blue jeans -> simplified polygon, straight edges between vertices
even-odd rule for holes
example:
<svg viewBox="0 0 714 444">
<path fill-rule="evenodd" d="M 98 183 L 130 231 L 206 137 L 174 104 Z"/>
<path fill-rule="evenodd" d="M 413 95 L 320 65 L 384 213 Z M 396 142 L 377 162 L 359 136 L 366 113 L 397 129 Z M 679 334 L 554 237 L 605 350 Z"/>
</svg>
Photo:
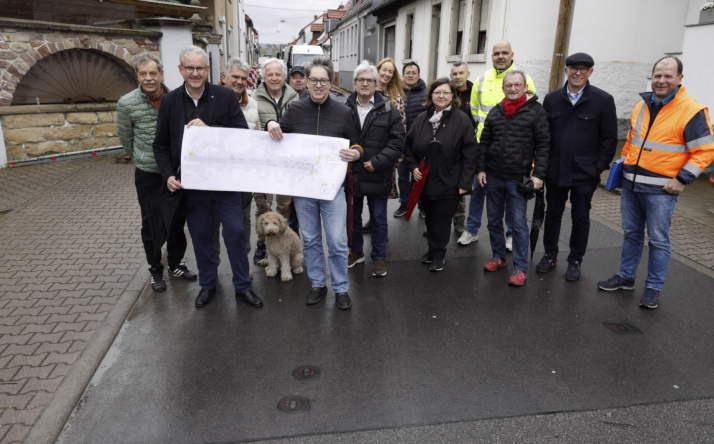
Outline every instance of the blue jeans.
<svg viewBox="0 0 714 444">
<path fill-rule="evenodd" d="M 372 221 L 372 228 L 371 233 L 372 247 L 371 256 L 372 260 L 386 260 L 386 250 L 388 239 L 387 204 L 388 198 L 366 197 L 369 209 L 370 220 Z M 353 201 L 354 209 L 353 222 L 352 251 L 359 253 L 363 253 L 363 248 L 364 242 L 362 230 L 362 215 L 365 197 L 361 196 L 354 196 Z"/>
<path fill-rule="evenodd" d="M 348 269 L 348 247 L 346 227 L 347 209 L 344 188 L 341 187 L 333 201 L 299 197 L 294 197 L 294 203 L 300 225 L 300 230 L 308 276 L 313 287 L 326 287 L 326 272 L 325 259 L 322 242 L 322 235 L 323 227 L 326 237 L 332 288 L 336 293 L 348 291 L 349 284 L 347 275 Z"/>
<path fill-rule="evenodd" d="M 481 187 L 478 183 L 477 179 L 474 179 L 473 188 L 473 192 L 470 198 L 468 216 L 466 224 L 466 231 L 472 235 L 476 235 L 481 226 L 482 216 L 485 198 L 486 198 L 486 191 L 485 187 Z M 506 237 L 511 237 L 513 224 L 512 217 L 510 212 L 506 212 Z"/>
<path fill-rule="evenodd" d="M 504 212 L 512 218 L 513 228 L 513 249 L 512 247 L 514 269 L 527 272 L 528 268 L 528 257 L 529 235 L 526 215 L 527 199 L 517 191 L 519 180 L 504 180 L 488 174 L 486 187 L 488 226 L 493 256 L 506 259 L 506 250 L 503 223 Z"/>
<path fill-rule="evenodd" d="M 633 192 L 629 187 L 623 186 L 621 200 L 622 225 L 624 233 L 624 238 L 621 256 L 621 263 L 618 275 L 627 279 L 635 279 L 637 270 L 643 251 L 645 225 L 649 239 L 648 275 L 644 287 L 662 290 L 667 273 L 671 252 L 669 233 L 673 211 L 678 199 L 677 195 L 640 193 Z"/>
</svg>

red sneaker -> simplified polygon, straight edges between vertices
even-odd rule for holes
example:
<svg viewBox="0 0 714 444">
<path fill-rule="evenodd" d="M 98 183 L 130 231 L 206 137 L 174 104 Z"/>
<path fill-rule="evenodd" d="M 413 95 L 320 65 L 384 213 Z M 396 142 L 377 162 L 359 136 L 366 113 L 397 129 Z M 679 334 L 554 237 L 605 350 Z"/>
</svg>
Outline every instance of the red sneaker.
<svg viewBox="0 0 714 444">
<path fill-rule="evenodd" d="M 508 262 L 504 259 L 500 258 L 496 258 L 494 257 L 491 261 L 487 262 L 484 266 L 484 270 L 492 272 L 495 271 L 508 265 Z"/>
<path fill-rule="evenodd" d="M 527 274 L 524 272 L 519 270 L 515 270 L 511 276 L 509 277 L 508 284 L 510 285 L 519 286 L 523 286 L 525 283 L 527 279 Z"/>
</svg>

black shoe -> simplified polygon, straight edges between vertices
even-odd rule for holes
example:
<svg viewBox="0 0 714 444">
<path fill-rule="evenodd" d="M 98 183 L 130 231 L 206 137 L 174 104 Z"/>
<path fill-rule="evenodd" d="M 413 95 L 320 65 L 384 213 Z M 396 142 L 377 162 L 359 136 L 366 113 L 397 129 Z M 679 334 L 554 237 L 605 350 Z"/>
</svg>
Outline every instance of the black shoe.
<svg viewBox="0 0 714 444">
<path fill-rule="evenodd" d="M 371 233 L 372 229 L 372 220 L 370 219 L 364 226 L 363 224 L 362 231 L 364 233 Z"/>
<path fill-rule="evenodd" d="M 429 271 L 434 272 L 438 272 L 443 270 L 444 269 L 445 261 L 444 259 L 434 259 L 430 265 L 429 267 Z"/>
<path fill-rule="evenodd" d="M 565 279 L 568 281 L 576 281 L 580 279 L 581 273 L 581 263 L 578 261 L 568 262 L 568 267 L 565 274 Z"/>
<path fill-rule="evenodd" d="M 263 303 L 261 299 L 252 291 L 254 290 L 244 291 L 240 292 L 236 291 L 235 295 L 237 299 L 241 299 L 250 306 L 256 308 L 262 307 Z"/>
<path fill-rule="evenodd" d="M 152 290 L 156 292 L 162 292 L 166 291 L 167 287 L 164 279 L 163 278 L 163 272 L 151 272 L 151 282 Z"/>
<path fill-rule="evenodd" d="M 217 293 L 215 288 L 210 289 L 208 288 L 202 288 L 199 293 L 195 301 L 195 307 L 199 308 L 208 305 L 211 299 Z"/>
<path fill-rule="evenodd" d="M 421 259 L 421 263 L 426 264 L 431 264 L 432 262 L 432 258 L 430 254 L 428 252 L 422 256 Z"/>
<path fill-rule="evenodd" d="M 402 203 L 399 207 L 394 213 L 393 215 L 395 218 L 399 218 L 405 216 L 407 209 L 407 203 Z"/>
<path fill-rule="evenodd" d="M 256 250 L 253 257 L 253 261 L 254 265 L 258 265 L 258 261 L 259 262 L 267 257 L 266 248 L 265 243 L 258 242 L 257 245 Z"/>
<path fill-rule="evenodd" d="M 198 275 L 192 272 L 183 264 L 180 264 L 174 267 L 169 266 L 168 271 L 168 275 L 175 277 L 179 277 L 185 280 L 196 280 Z"/>
<path fill-rule="evenodd" d="M 557 264 L 557 259 L 547 254 L 545 254 L 540 261 L 536 266 L 536 271 L 540 273 L 544 273 L 548 272 L 554 268 Z"/>
<path fill-rule="evenodd" d="M 306 305 L 312 305 L 316 304 L 321 301 L 321 300 L 327 293 L 327 287 L 312 287 L 306 299 Z"/>
<path fill-rule="evenodd" d="M 342 310 L 346 310 L 350 309 L 352 305 L 350 296 L 349 296 L 348 292 L 340 292 L 335 294 L 337 307 Z"/>
</svg>

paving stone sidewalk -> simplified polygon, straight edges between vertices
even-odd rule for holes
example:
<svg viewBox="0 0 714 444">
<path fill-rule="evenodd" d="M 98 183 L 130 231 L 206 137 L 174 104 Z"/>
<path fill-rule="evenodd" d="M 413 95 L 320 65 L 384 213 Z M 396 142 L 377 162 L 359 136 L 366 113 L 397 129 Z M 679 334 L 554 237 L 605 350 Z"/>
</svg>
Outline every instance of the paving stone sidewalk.
<svg viewBox="0 0 714 444">
<path fill-rule="evenodd" d="M 15 209 L 0 219 L 0 372 L 0 443 L 21 442 L 50 401 L 72 366 L 77 360 L 144 261 L 139 232 L 139 212 L 133 185 L 133 164 L 117 164 L 113 155 L 94 159 L 85 159 L 0 170 L 0 209 Z"/>
<path fill-rule="evenodd" d="M 139 235 L 140 223 L 133 182 L 134 165 L 116 163 L 114 155 L 0 170 L 0 443 L 21 442 L 55 396 L 80 395 L 85 387 L 79 383 L 68 388 L 68 373 L 91 358 L 98 363 L 102 356 L 88 356 L 101 353 L 87 345 L 96 337 L 109 334 L 109 313 L 116 307 L 119 296 L 128 291 L 140 294 L 130 286 L 145 264 Z M 685 191 L 675 211 L 672 233 L 674 251 L 705 272 L 714 275 L 714 214 L 708 210 L 714 207 L 714 190 L 704 177 Z M 593 203 L 593 217 L 620 231 L 619 195 L 598 188 Z M 85 385 L 95 371 L 87 365 Z M 14 210 L 3 216 L 3 210 Z"/>
</svg>

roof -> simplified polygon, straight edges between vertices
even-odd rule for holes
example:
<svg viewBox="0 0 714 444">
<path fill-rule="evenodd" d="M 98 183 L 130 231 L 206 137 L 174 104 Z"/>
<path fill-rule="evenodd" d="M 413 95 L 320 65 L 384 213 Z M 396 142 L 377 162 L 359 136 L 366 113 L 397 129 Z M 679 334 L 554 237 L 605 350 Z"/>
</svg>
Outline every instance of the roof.
<svg viewBox="0 0 714 444">
<path fill-rule="evenodd" d="M 323 32 L 325 27 L 324 28 L 324 24 L 318 23 L 313 23 L 310 28 L 311 32 Z"/>
</svg>

